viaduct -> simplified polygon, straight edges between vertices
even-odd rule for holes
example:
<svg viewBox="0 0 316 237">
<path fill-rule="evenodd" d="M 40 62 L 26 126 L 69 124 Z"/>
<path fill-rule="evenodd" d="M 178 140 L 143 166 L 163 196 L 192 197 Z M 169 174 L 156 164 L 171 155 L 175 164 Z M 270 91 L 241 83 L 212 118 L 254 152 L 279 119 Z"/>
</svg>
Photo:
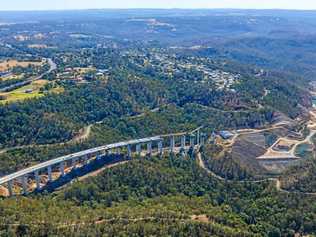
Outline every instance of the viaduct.
<svg viewBox="0 0 316 237">
<path fill-rule="evenodd" d="M 105 158 L 110 154 L 114 152 L 125 155 L 130 159 L 135 154 L 139 156 L 156 154 L 161 155 L 165 152 L 176 153 L 184 153 L 189 149 L 204 143 L 206 135 L 200 132 L 201 127 L 189 133 L 182 133 L 163 135 L 115 143 L 93 148 L 64 156 L 44 162 L 8 175 L 0 178 L 0 185 L 6 187 L 10 196 L 21 194 L 26 195 L 29 193 L 30 188 L 30 184 L 35 182 L 37 191 L 42 189 L 41 175 L 47 176 L 47 184 L 54 181 L 53 172 L 57 170 L 59 174 L 58 178 L 66 176 L 66 170 L 71 170 L 76 169 L 78 165 L 85 166 L 91 161 L 97 159 L 97 160 Z M 22 190 L 19 192 L 15 192 L 15 184 L 20 184 Z"/>
</svg>

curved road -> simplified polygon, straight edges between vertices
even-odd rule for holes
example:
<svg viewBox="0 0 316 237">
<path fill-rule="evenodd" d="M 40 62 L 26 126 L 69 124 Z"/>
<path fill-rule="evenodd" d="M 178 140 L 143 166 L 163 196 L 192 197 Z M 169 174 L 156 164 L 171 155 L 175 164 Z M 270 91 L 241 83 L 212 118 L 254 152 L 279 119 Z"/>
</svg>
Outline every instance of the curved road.
<svg viewBox="0 0 316 237">
<path fill-rule="evenodd" d="M 57 66 L 55 62 L 50 58 L 46 59 L 50 67 L 49 70 L 36 77 L 32 78 L 30 78 L 22 82 L 18 82 L 18 83 L 5 87 L 0 89 L 0 93 L 3 92 L 8 92 L 23 86 L 30 84 L 31 82 L 39 80 L 53 71 L 57 69 Z"/>
<path fill-rule="evenodd" d="M 242 181 L 240 181 L 228 180 L 216 174 L 210 170 L 206 167 L 201 155 L 200 151 L 197 155 L 197 160 L 200 167 L 204 170 L 210 175 L 215 178 L 221 181 L 229 182 L 245 183 L 261 183 L 269 181 L 271 182 L 275 182 L 275 186 L 276 190 L 283 193 L 292 194 L 299 194 L 311 196 L 316 196 L 316 193 L 305 192 L 295 191 L 289 191 L 281 188 L 281 181 L 277 178 L 268 178 L 260 180 L 253 180 L 246 181 L 248 180 Z"/>
</svg>

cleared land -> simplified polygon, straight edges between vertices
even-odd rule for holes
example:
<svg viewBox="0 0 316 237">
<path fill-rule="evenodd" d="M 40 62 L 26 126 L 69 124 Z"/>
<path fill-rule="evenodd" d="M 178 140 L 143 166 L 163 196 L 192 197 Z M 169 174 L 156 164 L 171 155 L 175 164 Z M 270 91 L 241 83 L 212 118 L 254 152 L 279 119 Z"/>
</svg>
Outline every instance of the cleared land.
<svg viewBox="0 0 316 237">
<path fill-rule="evenodd" d="M 31 65 L 36 66 L 42 66 L 44 62 L 43 61 L 39 62 L 25 61 L 9 60 L 1 62 L 0 63 L 0 71 L 6 71 L 10 70 L 10 69 L 18 66 L 23 67 L 27 67 Z"/>
<path fill-rule="evenodd" d="M 13 103 L 11 102 L 21 101 L 29 99 L 39 98 L 40 97 L 44 96 L 46 95 L 39 90 L 49 83 L 49 81 L 45 80 L 38 80 L 36 81 L 35 81 L 30 84 L 9 92 L 0 93 L 0 98 L 1 96 L 2 100 L 0 100 L 0 104 Z M 64 88 L 58 87 L 52 89 L 48 92 L 58 93 L 62 93 Z"/>
<path fill-rule="evenodd" d="M 44 49 L 49 47 L 45 44 L 32 44 L 27 46 L 29 47 L 27 48 L 35 48 Z"/>
<path fill-rule="evenodd" d="M 245 129 L 233 131 L 235 135 L 230 139 L 220 142 L 224 147 L 231 150 L 234 159 L 238 159 L 246 163 L 253 163 L 258 168 L 260 167 L 271 172 L 276 173 L 282 172 L 286 167 L 303 158 L 312 156 L 312 152 L 314 148 L 313 142 L 316 136 L 316 109 L 312 109 L 309 111 L 310 119 L 304 122 L 306 126 L 306 133 L 302 130 L 299 132 L 294 132 L 294 129 L 298 122 L 293 121 L 288 121 L 282 120 L 268 128 L 260 129 Z"/>
<path fill-rule="evenodd" d="M 24 74 L 19 74 L 21 75 L 12 75 L 4 77 L 0 77 L 0 81 L 4 81 L 15 80 L 19 80 L 23 78 Z"/>
</svg>

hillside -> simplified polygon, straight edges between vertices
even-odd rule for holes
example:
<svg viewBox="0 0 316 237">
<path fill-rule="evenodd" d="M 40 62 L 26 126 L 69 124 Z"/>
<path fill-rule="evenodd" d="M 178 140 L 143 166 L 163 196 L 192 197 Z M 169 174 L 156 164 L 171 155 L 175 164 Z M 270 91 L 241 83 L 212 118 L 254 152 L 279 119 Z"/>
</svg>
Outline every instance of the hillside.
<svg viewBox="0 0 316 237">
<path fill-rule="evenodd" d="M 129 234 L 161 236 L 168 235 L 192 235 L 243 236 L 290 235 L 294 233 L 315 234 L 316 216 L 311 210 L 313 198 L 300 198 L 295 194 L 287 195 L 279 194 L 268 183 L 258 184 L 244 184 L 220 182 L 211 177 L 203 170 L 198 167 L 196 162 L 189 158 L 165 157 L 161 159 L 157 158 L 134 160 L 129 163 L 104 171 L 101 175 L 76 183 L 59 194 L 52 194 L 35 197 L 25 197 L 2 200 L 0 204 L 0 219 L 2 224 L 0 228 L 2 234 L 11 234 L 36 236 L 46 233 L 53 235 L 76 236 L 88 234 L 119 235 Z"/>
<path fill-rule="evenodd" d="M 260 166 L 256 160 L 251 158 L 243 157 L 233 157 L 233 154 L 219 146 L 215 145 L 210 145 L 203 147 L 203 153 L 202 158 L 207 168 L 223 178 L 230 180 L 249 180 L 257 178 L 264 174 L 266 172 L 264 168 Z"/>
<path fill-rule="evenodd" d="M 0 125 L 0 190 L 7 198 L 0 197 L 0 237 L 17 236 L 178 236 L 286 237 L 316 236 L 316 163 L 315 159 L 316 109 L 316 84 L 313 80 L 316 75 L 316 11 L 248 10 L 168 10 L 129 10 L 94 10 L 31 12 L 0 12 Z M 186 136 L 187 155 L 166 152 L 169 147 L 179 146 L 184 132 Z M 189 136 L 193 140 L 193 130 L 206 142 L 189 148 Z M 163 157 L 157 157 L 157 143 L 163 140 L 165 151 Z M 136 156 L 142 138 L 143 154 Z"/>
<path fill-rule="evenodd" d="M 316 169 L 316 164 L 315 159 L 312 158 L 305 160 L 288 169 L 281 177 L 282 187 L 283 187 L 287 190 L 301 192 L 312 193 L 316 193 L 316 181 L 314 177 L 314 176 Z"/>
</svg>

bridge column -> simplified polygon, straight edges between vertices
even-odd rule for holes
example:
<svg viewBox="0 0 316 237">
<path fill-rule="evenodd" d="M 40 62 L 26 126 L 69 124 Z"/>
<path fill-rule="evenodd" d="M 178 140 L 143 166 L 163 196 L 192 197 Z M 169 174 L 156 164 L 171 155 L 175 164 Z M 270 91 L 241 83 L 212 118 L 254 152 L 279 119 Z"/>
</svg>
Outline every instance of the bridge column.
<svg viewBox="0 0 316 237">
<path fill-rule="evenodd" d="M 141 153 L 141 144 L 137 144 L 136 147 L 136 151 L 137 155 L 140 155 Z"/>
<path fill-rule="evenodd" d="M 111 155 L 112 154 L 112 150 L 110 149 L 108 150 L 107 151 L 107 155 Z"/>
<path fill-rule="evenodd" d="M 60 165 L 60 172 L 62 177 L 65 176 L 65 166 L 64 162 L 61 162 Z"/>
<path fill-rule="evenodd" d="M 197 136 L 196 134 L 197 138 L 196 136 L 197 144 L 198 146 L 200 143 L 200 130 L 197 130 Z"/>
<path fill-rule="evenodd" d="M 39 190 L 40 188 L 40 180 L 39 171 L 37 170 L 34 172 L 36 184 L 36 189 Z"/>
<path fill-rule="evenodd" d="M 190 147 L 194 147 L 195 143 L 195 136 L 192 134 L 191 133 L 190 140 Z"/>
<path fill-rule="evenodd" d="M 117 155 L 120 155 L 121 153 L 121 148 L 119 147 L 117 147 L 116 152 Z"/>
<path fill-rule="evenodd" d="M 28 186 L 27 180 L 28 182 L 27 178 L 28 179 L 27 175 L 25 175 L 21 177 L 22 187 L 24 196 L 25 195 L 29 194 L 28 193 L 28 189 L 27 184 Z"/>
<path fill-rule="evenodd" d="M 200 145 L 204 145 L 205 144 L 205 140 L 206 134 L 205 133 L 201 133 L 200 138 Z"/>
<path fill-rule="evenodd" d="M 96 157 L 97 162 L 98 161 L 102 159 L 102 152 L 97 152 Z"/>
<path fill-rule="evenodd" d="M 127 153 L 129 159 L 130 158 L 132 157 L 132 152 L 131 145 L 128 145 L 127 147 L 127 151 L 128 155 Z"/>
<path fill-rule="evenodd" d="M 89 160 L 89 155 L 86 155 L 84 156 L 83 165 L 87 165 Z"/>
<path fill-rule="evenodd" d="M 163 153 L 163 142 L 161 139 L 158 143 L 158 152 L 161 156 Z"/>
<path fill-rule="evenodd" d="M 187 136 L 183 135 L 181 137 L 181 147 L 184 151 L 185 149 L 186 141 L 186 137 Z"/>
<path fill-rule="evenodd" d="M 185 151 L 186 145 L 186 137 L 187 136 L 183 135 L 181 137 L 181 153 L 184 158 L 186 154 L 186 149 Z"/>
<path fill-rule="evenodd" d="M 10 198 L 12 195 L 13 197 L 14 192 L 13 194 L 13 182 L 11 179 L 10 182 L 9 180 L 7 184 L 8 186 L 8 190 Z"/>
<path fill-rule="evenodd" d="M 175 144 L 175 138 L 173 135 L 170 139 L 170 152 L 173 153 L 174 152 Z"/>
<path fill-rule="evenodd" d="M 148 142 L 150 143 L 147 143 L 147 152 L 150 156 L 152 153 L 152 142 Z"/>
<path fill-rule="evenodd" d="M 75 159 L 72 159 L 71 163 L 72 161 L 72 164 L 73 169 L 76 169 L 77 163 L 77 158 L 73 158 Z"/>
<path fill-rule="evenodd" d="M 52 182 L 53 181 L 52 178 L 52 167 L 50 166 L 47 167 L 48 177 L 48 182 Z"/>
</svg>

